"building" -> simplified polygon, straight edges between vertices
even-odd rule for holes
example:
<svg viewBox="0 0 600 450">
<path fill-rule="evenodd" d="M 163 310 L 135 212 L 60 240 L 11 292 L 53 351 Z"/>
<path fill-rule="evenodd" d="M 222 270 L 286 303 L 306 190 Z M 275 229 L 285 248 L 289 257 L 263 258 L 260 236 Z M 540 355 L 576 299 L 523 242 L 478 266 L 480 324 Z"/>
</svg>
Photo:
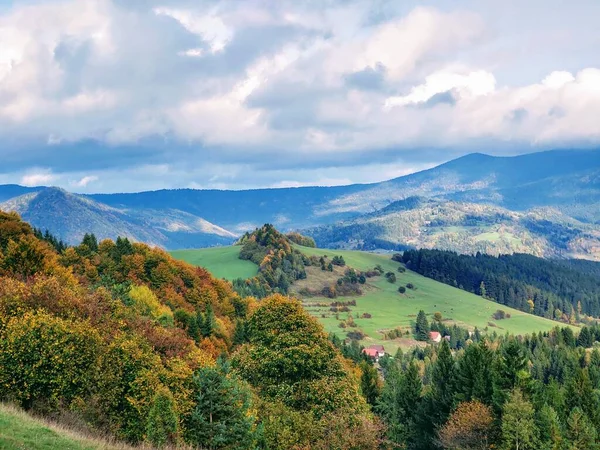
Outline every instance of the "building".
<svg viewBox="0 0 600 450">
<path fill-rule="evenodd" d="M 440 333 L 436 331 L 431 331 L 429 334 L 429 340 L 435 343 L 440 343 L 442 339 L 442 337 Z"/>
<path fill-rule="evenodd" d="M 364 349 L 363 348 L 363 353 L 377 361 L 377 360 L 385 355 L 385 350 L 383 345 L 372 345 Z"/>
</svg>

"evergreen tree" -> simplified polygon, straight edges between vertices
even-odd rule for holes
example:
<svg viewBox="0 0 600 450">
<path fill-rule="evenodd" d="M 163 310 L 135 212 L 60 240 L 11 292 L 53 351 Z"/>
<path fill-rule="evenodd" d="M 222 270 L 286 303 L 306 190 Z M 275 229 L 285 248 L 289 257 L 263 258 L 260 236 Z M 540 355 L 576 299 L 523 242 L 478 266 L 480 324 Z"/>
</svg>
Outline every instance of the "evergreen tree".
<svg viewBox="0 0 600 450">
<path fill-rule="evenodd" d="M 491 404 L 493 397 L 492 368 L 493 360 L 493 354 L 484 339 L 481 343 L 468 346 L 465 350 L 463 357 L 459 360 L 456 371 L 457 399 L 461 401 L 479 400 L 485 404 Z"/>
<path fill-rule="evenodd" d="M 207 304 L 205 314 L 201 314 L 202 319 L 198 322 L 201 335 L 204 337 L 208 337 L 212 336 L 216 327 L 216 321 L 213 309 L 210 303 Z"/>
<path fill-rule="evenodd" d="M 172 394 L 168 389 L 162 387 L 155 395 L 150 409 L 148 415 L 146 429 L 146 439 L 154 446 L 159 448 L 169 444 L 176 444 L 177 440 L 178 417 L 175 411 L 175 406 Z"/>
<path fill-rule="evenodd" d="M 242 320 L 238 320 L 235 327 L 234 331 L 233 340 L 233 345 L 236 346 L 242 345 L 243 343 L 247 342 L 246 327 L 246 323 Z"/>
<path fill-rule="evenodd" d="M 415 330 L 415 335 L 417 340 L 422 341 L 429 341 L 429 325 L 424 311 L 420 310 L 417 316 Z"/>
<path fill-rule="evenodd" d="M 519 389 L 515 389 L 508 397 L 507 401 L 503 407 L 501 432 L 504 446 L 503 448 L 507 450 L 534 450 L 538 449 L 537 438 L 538 431 L 535 423 L 533 406 L 524 397 Z"/>
<path fill-rule="evenodd" d="M 377 405 L 377 401 L 380 394 L 380 389 L 378 379 L 378 373 L 376 368 L 368 362 L 364 361 L 360 365 L 361 371 L 362 371 L 360 383 L 361 391 L 363 396 L 369 405 L 373 406 Z"/>
<path fill-rule="evenodd" d="M 250 413 L 250 405 L 251 395 L 249 390 L 242 382 L 232 375 L 227 373 L 227 368 L 220 362 L 216 367 L 201 368 L 194 374 L 193 381 L 195 404 L 188 421 L 187 428 L 189 441 L 194 445 L 210 449 L 252 449 L 254 418 Z"/>
<path fill-rule="evenodd" d="M 557 412 L 550 406 L 546 404 L 536 413 L 535 418 L 536 425 L 539 432 L 539 446 L 540 450 L 560 450 L 562 445 L 563 438 L 562 435 L 561 425 Z"/>
<path fill-rule="evenodd" d="M 567 420 L 567 433 L 568 450 L 588 450 L 596 448 L 595 443 L 597 433 L 592 423 L 580 408 L 577 407 L 572 410 Z"/>
<path fill-rule="evenodd" d="M 422 384 L 416 364 L 412 361 L 403 374 L 397 366 L 392 367 L 388 372 L 377 410 L 384 419 L 388 425 L 387 436 L 395 444 L 409 448 L 414 448 L 420 432 L 416 424 L 418 411 L 421 401 Z"/>
<path fill-rule="evenodd" d="M 516 339 L 512 338 L 503 344 L 500 354 L 494 365 L 493 380 L 493 401 L 496 411 L 500 411 L 507 398 L 510 391 L 519 385 L 520 380 L 527 376 L 527 360 L 524 355 L 520 345 Z"/>
<path fill-rule="evenodd" d="M 98 252 L 98 242 L 96 237 L 93 233 L 91 234 L 86 233 L 82 241 L 82 244 L 87 246 L 90 251 L 94 253 Z"/>
</svg>

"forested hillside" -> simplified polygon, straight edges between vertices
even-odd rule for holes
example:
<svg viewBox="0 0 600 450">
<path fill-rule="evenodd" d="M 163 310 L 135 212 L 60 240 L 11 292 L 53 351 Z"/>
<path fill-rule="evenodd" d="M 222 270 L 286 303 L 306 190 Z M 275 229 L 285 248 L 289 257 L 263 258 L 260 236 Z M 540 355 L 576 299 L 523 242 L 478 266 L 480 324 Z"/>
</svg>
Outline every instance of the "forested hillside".
<svg viewBox="0 0 600 450">
<path fill-rule="evenodd" d="M 340 449 L 377 447 L 379 427 L 361 393 L 359 382 L 363 369 L 344 358 L 327 338 L 319 324 L 305 312 L 297 301 L 276 294 L 258 303 L 252 298 L 241 298 L 228 282 L 214 279 L 207 271 L 175 260 L 162 251 L 124 239 L 97 241 L 94 235 L 87 234 L 80 245 L 57 250 L 52 244 L 57 239 L 43 239 L 15 214 L 0 213 L 0 401 L 12 401 L 25 409 L 80 425 L 93 432 L 111 435 L 131 443 L 148 442 L 157 446 L 187 443 L 195 447 L 222 449 L 258 448 L 273 449 L 305 448 L 326 449 L 332 441 Z"/>
<path fill-rule="evenodd" d="M 522 254 L 495 256 L 479 254 L 474 256 L 460 255 L 452 252 L 435 250 L 411 250 L 403 253 L 401 259 L 410 269 L 430 278 L 473 292 L 506 305 L 542 316 L 574 323 L 585 315 L 600 317 L 600 279 L 597 274 L 597 263 L 589 262 L 557 262 Z"/>
</svg>

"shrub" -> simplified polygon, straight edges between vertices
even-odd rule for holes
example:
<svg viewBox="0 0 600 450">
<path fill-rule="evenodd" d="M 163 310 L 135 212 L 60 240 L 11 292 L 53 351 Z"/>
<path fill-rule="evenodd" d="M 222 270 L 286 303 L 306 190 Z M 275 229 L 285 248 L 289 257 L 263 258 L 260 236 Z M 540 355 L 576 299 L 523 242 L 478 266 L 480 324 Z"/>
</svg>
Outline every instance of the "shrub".
<svg viewBox="0 0 600 450">
<path fill-rule="evenodd" d="M 402 286 L 401 285 L 398 289 L 398 291 L 402 294 L 404 294 L 406 291 L 406 287 Z"/>
<path fill-rule="evenodd" d="M 396 275 L 392 272 L 387 272 L 385 275 L 386 278 L 388 282 L 393 283 L 397 282 L 396 281 Z"/>
<path fill-rule="evenodd" d="M 362 316 L 362 318 L 369 319 L 367 318 L 372 318 L 372 315 L 369 313 L 363 313 Z"/>
<path fill-rule="evenodd" d="M 360 340 L 364 339 L 365 335 L 361 330 L 354 330 L 349 332 L 348 331 L 347 336 L 348 338 L 354 340 Z"/>
<path fill-rule="evenodd" d="M 506 312 L 503 310 L 499 309 L 493 314 L 493 318 L 496 320 L 502 320 L 506 318 Z"/>
<path fill-rule="evenodd" d="M 403 266 L 399 266 L 397 269 L 398 272 L 401 273 L 405 273 L 406 271 L 406 270 Z"/>
<path fill-rule="evenodd" d="M 413 290 L 415 289 L 415 286 L 411 283 L 407 283 L 406 288 Z"/>
</svg>

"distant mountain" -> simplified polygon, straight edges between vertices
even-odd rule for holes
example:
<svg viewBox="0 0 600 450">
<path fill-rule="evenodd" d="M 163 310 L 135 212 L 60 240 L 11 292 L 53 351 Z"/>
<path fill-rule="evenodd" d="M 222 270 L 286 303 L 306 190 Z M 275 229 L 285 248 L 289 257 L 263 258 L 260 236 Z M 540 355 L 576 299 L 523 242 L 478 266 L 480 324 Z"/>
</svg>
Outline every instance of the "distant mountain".
<svg viewBox="0 0 600 450">
<path fill-rule="evenodd" d="M 551 207 L 540 207 L 523 212 L 513 211 L 493 205 L 461 202 L 433 198 L 412 197 L 393 203 L 374 213 L 368 214 L 350 220 L 303 231 L 315 239 L 318 246 L 327 248 L 368 249 L 384 248 L 391 249 L 423 248 L 448 250 L 472 254 L 479 252 L 495 255 L 517 252 L 546 257 L 573 257 L 593 259 L 600 259 L 600 227 L 571 218 Z"/>
<path fill-rule="evenodd" d="M 127 237 L 133 240 L 163 247 L 198 247 L 222 244 L 230 244 L 237 236 L 201 218 L 185 212 L 172 209 L 155 210 L 147 208 L 135 209 L 121 209 L 112 207 L 83 196 L 72 194 L 58 188 L 42 188 L 0 203 L 1 210 L 18 212 L 24 220 L 41 229 L 47 229 L 69 243 L 79 243 L 85 233 L 93 232 L 99 239 L 109 238 L 114 239 L 119 236 Z"/>
<path fill-rule="evenodd" d="M 369 245 L 384 247 L 402 245 L 442 245 L 447 239 L 455 243 L 446 247 L 463 252 L 482 249 L 486 251 L 526 251 L 530 253 L 548 255 L 565 253 L 593 258 L 596 253 L 596 227 L 600 222 L 600 150 L 562 150 L 536 153 L 512 157 L 494 157 L 479 153 L 471 154 L 430 169 L 380 183 L 347 186 L 264 189 L 237 191 L 181 189 L 122 194 L 79 195 L 77 204 L 96 211 L 96 215 L 89 213 L 90 220 L 109 235 L 126 231 L 142 240 L 171 249 L 214 245 L 266 223 L 272 223 L 283 231 L 324 227 L 345 229 L 336 239 L 327 238 L 327 242 L 341 242 L 338 237 L 348 233 L 348 227 L 357 227 L 356 232 L 364 237 L 365 227 L 373 227 Z M 414 230 L 419 222 L 402 224 L 404 220 L 414 220 L 417 213 L 389 215 L 391 209 L 400 207 L 402 201 L 414 197 L 436 201 L 436 208 L 443 208 L 458 227 L 466 226 L 476 241 L 470 243 L 463 233 L 458 237 L 436 229 L 430 239 L 415 238 Z M 30 215 L 35 225 L 49 229 L 64 238 L 81 235 L 85 231 L 69 210 L 74 204 L 63 202 L 59 210 L 42 203 L 35 214 L 26 205 L 20 208 L 26 220 Z M 487 218 L 499 214 L 506 229 L 490 234 L 481 233 L 451 215 L 451 208 L 459 208 L 465 217 L 482 213 Z M 28 188 L 12 185 L 0 187 L 0 201 L 10 206 L 23 201 L 14 198 L 40 193 L 45 188 Z M 54 223 L 63 216 L 73 217 L 74 223 Z M 421 205 L 421 216 L 426 217 L 433 206 Z M 564 240 L 563 232 L 571 236 L 568 243 L 557 244 L 556 240 Z M 494 233 L 506 236 L 511 245 L 506 245 Z M 538 225 L 525 225 L 528 220 L 535 224 L 543 223 L 543 233 Z M 413 234 L 403 235 L 410 228 Z"/>
</svg>

